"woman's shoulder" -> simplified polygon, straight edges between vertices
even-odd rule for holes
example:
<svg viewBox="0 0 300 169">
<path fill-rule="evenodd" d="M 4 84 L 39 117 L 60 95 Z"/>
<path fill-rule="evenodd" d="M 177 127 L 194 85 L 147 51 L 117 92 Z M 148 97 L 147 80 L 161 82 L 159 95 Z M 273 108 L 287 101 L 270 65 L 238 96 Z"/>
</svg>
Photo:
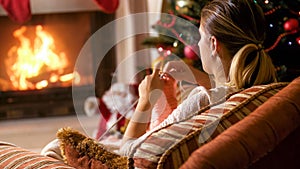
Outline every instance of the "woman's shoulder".
<svg viewBox="0 0 300 169">
<path fill-rule="evenodd" d="M 225 85 L 221 85 L 223 86 L 219 86 L 214 88 L 208 89 L 209 92 L 222 92 L 226 91 L 227 93 L 231 93 L 236 91 L 238 90 L 233 87 L 232 87 Z"/>
<path fill-rule="evenodd" d="M 229 94 L 236 92 L 236 89 L 232 87 L 228 86 L 219 86 L 214 88 L 208 89 L 202 86 L 197 86 L 190 92 L 189 97 L 192 97 L 196 95 L 201 95 L 202 97 L 206 97 L 208 98 L 210 103 L 212 103 L 224 97 Z"/>
<path fill-rule="evenodd" d="M 195 94 L 204 93 L 208 94 L 209 95 L 217 93 L 225 93 L 229 94 L 235 92 L 236 90 L 235 88 L 228 86 L 227 86 L 223 85 L 225 86 L 220 86 L 208 89 L 206 89 L 206 88 L 202 86 L 198 86 L 196 87 L 192 90 L 191 91 L 189 95 L 191 96 Z"/>
<path fill-rule="evenodd" d="M 238 90 L 232 87 L 228 86 L 223 85 L 225 86 L 220 86 L 213 88 L 212 88 L 208 90 L 208 94 L 210 98 L 210 103 L 212 103 L 226 97 L 229 94 L 233 93 L 237 91 Z"/>
<path fill-rule="evenodd" d="M 203 93 L 207 94 L 208 92 L 208 91 L 205 87 L 201 86 L 196 86 L 198 87 L 194 87 L 190 92 L 188 97 L 190 97 L 196 94 L 203 94 Z"/>
</svg>

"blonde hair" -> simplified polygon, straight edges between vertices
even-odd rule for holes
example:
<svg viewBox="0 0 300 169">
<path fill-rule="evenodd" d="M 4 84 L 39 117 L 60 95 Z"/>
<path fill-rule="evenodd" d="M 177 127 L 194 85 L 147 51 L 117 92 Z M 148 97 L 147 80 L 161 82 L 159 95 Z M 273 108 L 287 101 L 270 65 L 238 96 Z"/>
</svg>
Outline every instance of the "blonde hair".
<svg viewBox="0 0 300 169">
<path fill-rule="evenodd" d="M 263 49 L 260 48 L 259 45 L 253 44 L 247 44 L 240 49 L 234 56 L 232 60 L 231 65 L 229 72 L 229 85 L 239 89 L 242 88 L 246 88 L 255 85 L 266 84 L 271 83 L 276 81 L 275 69 L 270 58 Z"/>
<path fill-rule="evenodd" d="M 213 0 L 204 7 L 201 12 L 201 24 L 205 32 L 216 37 L 216 39 L 222 43 L 229 53 L 232 60 L 229 72 L 229 85 L 239 89 L 249 87 L 253 85 L 266 84 L 273 82 L 276 82 L 275 68 L 268 54 L 261 48 L 265 38 L 265 18 L 262 10 L 254 1 L 248 0 Z"/>
</svg>

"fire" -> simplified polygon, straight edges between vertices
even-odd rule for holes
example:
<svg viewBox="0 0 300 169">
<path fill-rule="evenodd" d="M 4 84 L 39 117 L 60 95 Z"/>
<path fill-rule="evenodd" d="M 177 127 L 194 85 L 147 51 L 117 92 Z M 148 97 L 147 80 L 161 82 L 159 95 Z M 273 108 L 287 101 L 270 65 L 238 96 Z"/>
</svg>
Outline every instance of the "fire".
<svg viewBox="0 0 300 169">
<path fill-rule="evenodd" d="M 28 27 L 24 26 L 14 32 L 13 35 L 20 42 L 19 46 L 15 46 L 11 47 L 8 53 L 8 58 L 5 63 L 8 76 L 9 76 L 11 81 L 14 88 L 18 90 L 39 89 L 45 88 L 51 83 L 56 83 L 65 75 L 64 70 L 68 65 L 68 61 L 64 52 L 59 53 L 55 52 L 55 42 L 52 36 L 48 32 L 44 31 L 42 26 L 39 25 L 35 27 L 35 37 L 32 44 L 30 39 L 24 35 Z M 68 80 L 73 80 L 70 76 Z"/>
</svg>

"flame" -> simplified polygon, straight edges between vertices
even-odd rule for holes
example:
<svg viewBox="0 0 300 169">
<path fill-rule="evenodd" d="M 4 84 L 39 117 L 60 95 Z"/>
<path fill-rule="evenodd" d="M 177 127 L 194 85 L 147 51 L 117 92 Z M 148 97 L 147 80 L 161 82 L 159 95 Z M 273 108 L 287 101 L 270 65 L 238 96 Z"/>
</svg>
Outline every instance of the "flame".
<svg viewBox="0 0 300 169">
<path fill-rule="evenodd" d="M 36 36 L 33 41 L 33 44 L 31 44 L 31 40 L 24 35 L 28 27 L 23 26 L 19 29 L 13 32 L 13 36 L 20 41 L 20 45 L 11 47 L 8 53 L 8 58 L 6 61 L 7 72 L 14 88 L 19 90 L 36 89 L 41 89 L 47 87 L 49 83 L 53 83 L 58 81 L 63 73 L 64 73 L 64 69 L 68 66 L 68 62 L 66 56 L 64 52 L 56 53 L 55 50 L 55 42 L 52 36 L 48 32 L 44 31 L 42 26 L 39 25 L 35 27 L 35 34 Z M 34 77 L 38 79 L 38 81 L 33 82 Z M 45 77 L 41 76 L 44 75 Z"/>
</svg>

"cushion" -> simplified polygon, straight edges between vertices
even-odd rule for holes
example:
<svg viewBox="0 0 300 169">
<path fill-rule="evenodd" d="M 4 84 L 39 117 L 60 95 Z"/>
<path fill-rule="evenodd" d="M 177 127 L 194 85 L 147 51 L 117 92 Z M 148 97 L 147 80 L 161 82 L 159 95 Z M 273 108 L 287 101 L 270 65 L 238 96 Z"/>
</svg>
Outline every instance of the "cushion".
<svg viewBox="0 0 300 169">
<path fill-rule="evenodd" d="M 7 168 L 12 169 L 23 168 L 21 169 L 28 168 L 34 168 L 53 169 L 53 168 L 60 169 L 75 169 L 72 167 L 67 165 L 62 161 L 61 161 L 32 152 L 19 147 L 13 144 L 4 142 L 0 142 L 0 168 Z"/>
<path fill-rule="evenodd" d="M 179 168 L 189 157 L 193 151 L 210 141 L 231 126 L 247 116 L 258 107 L 288 84 L 286 83 L 273 83 L 275 84 L 254 86 L 231 96 L 227 96 L 227 98 L 223 99 L 219 102 L 204 108 L 197 112 L 190 118 L 180 122 L 168 126 L 153 133 L 138 147 L 133 155 L 134 166 L 138 168 Z"/>
<path fill-rule="evenodd" d="M 57 137 L 60 141 L 62 156 L 64 157 L 65 163 L 78 169 L 99 169 L 118 168 L 122 169 L 127 167 L 127 163 L 128 161 L 127 157 L 122 157 L 112 152 L 105 149 L 103 145 L 97 142 L 97 141 L 82 134 L 80 132 L 67 127 L 68 128 L 63 128 L 58 131 Z"/>
<path fill-rule="evenodd" d="M 251 168 L 299 168 L 299 148 L 294 146 L 295 145 L 284 146 L 286 149 L 283 154 L 272 158 L 276 161 L 270 161 L 269 165 L 265 165 L 262 167 L 253 164 L 260 160 L 264 156 L 273 152 L 273 149 L 282 143 L 286 137 L 298 128 L 299 133 L 300 121 L 300 102 L 299 98 L 300 92 L 300 78 L 296 78 L 290 84 L 275 95 L 258 108 L 243 120 L 230 128 L 209 143 L 196 150 L 190 157 L 182 167 L 183 168 L 192 168 L 196 167 L 200 169 L 203 168 L 207 169 L 220 168 L 226 169 L 237 168 L 248 168 L 250 164 Z M 293 161 L 285 158 L 291 158 L 290 153 L 296 155 L 298 152 L 298 156 L 291 157 L 297 161 Z"/>
</svg>

